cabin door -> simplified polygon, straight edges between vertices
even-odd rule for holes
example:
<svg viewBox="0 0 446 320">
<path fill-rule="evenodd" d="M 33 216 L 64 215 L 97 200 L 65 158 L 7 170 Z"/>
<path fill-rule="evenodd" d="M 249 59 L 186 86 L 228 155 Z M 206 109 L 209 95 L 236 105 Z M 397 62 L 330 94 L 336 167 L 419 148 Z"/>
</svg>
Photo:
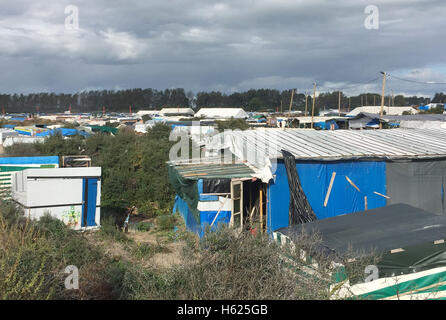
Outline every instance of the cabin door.
<svg viewBox="0 0 446 320">
<path fill-rule="evenodd" d="M 232 213 L 231 217 L 230 226 L 234 227 L 234 228 L 242 230 L 243 226 L 243 182 L 239 180 L 232 180 L 231 183 L 231 191 L 232 209 Z"/>
<path fill-rule="evenodd" d="M 87 227 L 96 226 L 95 218 L 96 214 L 97 191 L 98 179 L 96 178 L 84 178 L 83 181 L 83 201 L 82 214 L 81 227 Z"/>
</svg>

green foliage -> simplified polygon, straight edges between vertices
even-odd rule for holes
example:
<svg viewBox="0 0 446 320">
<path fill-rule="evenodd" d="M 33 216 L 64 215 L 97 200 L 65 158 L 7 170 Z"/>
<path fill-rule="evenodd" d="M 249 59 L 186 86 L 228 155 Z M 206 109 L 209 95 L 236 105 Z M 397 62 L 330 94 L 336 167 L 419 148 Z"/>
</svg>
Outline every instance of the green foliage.
<svg viewBox="0 0 446 320">
<path fill-rule="evenodd" d="M 0 206 L 0 262 L 0 299 L 51 299 L 84 298 L 92 297 L 103 298 L 109 294 L 99 295 L 98 285 L 105 283 L 102 273 L 90 273 L 91 270 L 106 264 L 102 255 L 98 250 L 92 247 L 84 236 L 67 228 L 62 222 L 47 215 L 43 217 L 38 221 L 29 221 L 5 219 L 5 215 L 10 218 L 12 209 L 3 203 Z M 64 269 L 69 265 L 73 265 L 79 268 L 81 281 L 87 281 L 81 284 L 83 289 L 75 292 L 64 289 Z M 14 215 L 21 215 L 18 210 Z"/>
<path fill-rule="evenodd" d="M 176 221 L 176 217 L 174 215 L 170 215 L 168 214 L 166 215 L 162 215 L 158 217 L 157 218 L 156 220 L 159 230 L 164 231 L 172 231 L 175 226 Z"/>
<path fill-rule="evenodd" d="M 153 224 L 149 222 L 139 222 L 135 224 L 135 229 L 138 231 L 142 232 L 146 232 L 150 230 L 153 226 Z"/>
<path fill-rule="evenodd" d="M 235 119 L 231 119 L 222 121 L 216 121 L 216 123 L 218 131 L 222 132 L 229 129 L 232 130 L 245 130 L 249 128 L 249 126 L 245 120 L 243 119 Z"/>
<path fill-rule="evenodd" d="M 431 108 L 427 110 L 422 110 L 418 113 L 423 114 L 443 114 L 443 113 L 445 110 L 443 106 L 436 106 L 438 107 Z"/>
<path fill-rule="evenodd" d="M 152 117 L 150 115 L 146 114 L 147 115 L 144 115 L 141 117 L 145 124 L 146 121 L 152 120 Z"/>
<path fill-rule="evenodd" d="M 119 226 L 115 224 L 115 220 L 111 217 L 107 217 L 103 219 L 102 218 L 101 224 L 100 235 L 106 238 L 113 240 L 117 242 L 125 243 L 130 241 L 125 234 L 120 230 Z"/>
</svg>

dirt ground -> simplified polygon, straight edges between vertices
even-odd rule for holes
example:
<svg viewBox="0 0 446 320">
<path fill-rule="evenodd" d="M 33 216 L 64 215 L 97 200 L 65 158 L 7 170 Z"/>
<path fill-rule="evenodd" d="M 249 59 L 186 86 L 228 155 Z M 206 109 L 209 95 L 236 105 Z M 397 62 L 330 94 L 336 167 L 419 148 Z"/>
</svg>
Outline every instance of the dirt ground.
<svg viewBox="0 0 446 320">
<path fill-rule="evenodd" d="M 185 240 L 180 237 L 174 240 L 170 239 L 166 234 L 158 231 L 154 219 L 139 220 L 152 223 L 154 227 L 147 231 L 139 231 L 130 229 L 125 235 L 130 241 L 123 242 L 101 236 L 100 232 L 95 232 L 88 235 L 92 242 L 103 250 L 105 254 L 115 259 L 120 259 L 131 262 L 137 262 L 144 266 L 150 265 L 163 268 L 167 268 L 181 263 L 182 250 L 186 244 Z M 151 247 L 159 249 L 155 254 L 151 254 L 146 257 L 135 256 L 134 252 L 138 247 L 147 243 Z M 177 234 L 186 232 L 184 225 L 179 222 Z"/>
</svg>

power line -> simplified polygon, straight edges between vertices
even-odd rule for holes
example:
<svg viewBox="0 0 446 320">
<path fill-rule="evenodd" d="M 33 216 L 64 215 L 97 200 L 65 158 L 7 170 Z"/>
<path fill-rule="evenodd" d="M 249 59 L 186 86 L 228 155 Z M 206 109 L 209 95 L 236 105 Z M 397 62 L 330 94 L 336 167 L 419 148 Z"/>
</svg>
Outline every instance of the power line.
<svg viewBox="0 0 446 320">
<path fill-rule="evenodd" d="M 374 82 L 380 79 L 382 77 L 378 77 L 376 78 L 375 78 L 365 82 L 353 85 L 340 88 L 335 87 L 321 86 L 319 87 L 322 89 L 327 90 L 325 89 L 331 90 L 335 90 L 339 91 L 343 90 L 350 89 L 363 86 L 364 85 Z"/>
<path fill-rule="evenodd" d="M 442 82 L 428 81 L 426 82 L 414 80 L 402 78 L 392 75 L 388 75 L 391 79 L 394 78 L 403 81 L 413 83 L 421 84 L 436 85 L 446 85 L 446 82 Z"/>
</svg>

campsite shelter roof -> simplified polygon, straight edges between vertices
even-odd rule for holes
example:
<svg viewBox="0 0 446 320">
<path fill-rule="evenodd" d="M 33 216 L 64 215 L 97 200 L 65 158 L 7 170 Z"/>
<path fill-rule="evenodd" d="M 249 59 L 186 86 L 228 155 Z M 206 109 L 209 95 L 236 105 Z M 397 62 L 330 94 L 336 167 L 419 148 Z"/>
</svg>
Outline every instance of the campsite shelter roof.
<svg viewBox="0 0 446 320">
<path fill-rule="evenodd" d="M 182 177 L 187 179 L 194 180 L 202 179 L 235 178 L 244 178 L 251 177 L 255 172 L 247 164 L 240 162 L 226 164 L 220 163 L 215 162 L 215 163 L 170 163 Z"/>
<path fill-rule="evenodd" d="M 425 243 L 433 243 L 438 240 L 444 240 L 446 233 L 446 216 L 438 215 L 404 204 L 395 204 L 367 211 L 348 214 L 279 229 L 278 231 L 292 239 L 304 235 L 319 234 L 323 246 L 342 254 L 350 252 L 368 252 L 383 253 Z"/>
</svg>

